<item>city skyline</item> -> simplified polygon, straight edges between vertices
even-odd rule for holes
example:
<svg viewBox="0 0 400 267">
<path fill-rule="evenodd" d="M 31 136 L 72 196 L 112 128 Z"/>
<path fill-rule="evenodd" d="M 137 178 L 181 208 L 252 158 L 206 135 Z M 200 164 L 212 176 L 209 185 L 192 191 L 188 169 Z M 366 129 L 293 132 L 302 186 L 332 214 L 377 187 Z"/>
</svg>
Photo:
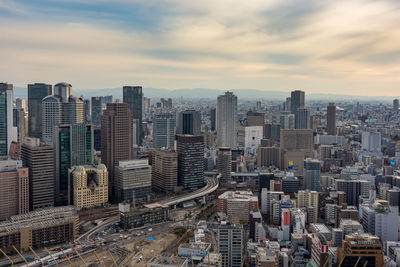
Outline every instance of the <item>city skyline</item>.
<svg viewBox="0 0 400 267">
<path fill-rule="evenodd" d="M 396 96 L 400 70 L 395 64 L 400 56 L 400 52 L 396 45 L 399 39 L 398 25 L 400 19 L 396 12 L 400 6 L 397 1 L 300 1 L 295 5 L 285 1 L 255 1 L 232 5 L 231 1 L 190 3 L 179 0 L 171 1 L 149 1 L 143 2 L 117 1 L 112 4 L 105 1 L 38 1 L 33 2 L 5 0 L 0 3 L 0 22 L 8 27 L 0 28 L 0 33 L 7 37 L 0 45 L 0 59 L 8 63 L 0 67 L 3 79 L 18 86 L 36 82 L 54 83 L 65 80 L 83 89 L 115 88 L 127 84 L 140 84 L 146 87 L 173 89 L 190 88 L 251 89 L 282 91 L 288 92 L 297 88 L 313 93 Z"/>
</svg>

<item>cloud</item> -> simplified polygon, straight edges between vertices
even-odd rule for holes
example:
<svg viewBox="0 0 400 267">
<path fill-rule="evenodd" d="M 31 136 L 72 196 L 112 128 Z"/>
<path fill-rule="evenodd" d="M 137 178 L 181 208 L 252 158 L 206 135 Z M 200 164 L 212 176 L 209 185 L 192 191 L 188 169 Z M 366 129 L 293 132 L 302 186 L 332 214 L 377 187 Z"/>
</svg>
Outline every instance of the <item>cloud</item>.
<svg viewBox="0 0 400 267">
<path fill-rule="evenodd" d="M 281 90 L 289 91 L 294 88 L 302 88 L 308 92 L 351 93 L 364 92 L 367 87 L 370 95 L 378 94 L 374 88 L 386 88 L 383 92 L 389 95 L 398 93 L 394 85 L 399 82 L 400 69 L 397 65 L 400 53 L 397 48 L 400 38 L 398 10 L 399 4 L 393 1 L 340 0 L 336 1 L 253 1 L 241 2 L 224 0 L 218 1 L 151 0 L 139 1 L 118 0 L 113 2 L 84 0 L 64 1 L 37 0 L 33 1 L 0 1 L 0 14 L 8 15 L 0 19 L 0 34 L 4 37 L 0 45 L 0 60 L 7 63 L 0 66 L 2 78 L 20 85 L 37 81 L 51 82 L 68 81 L 80 88 L 114 88 L 128 83 L 141 84 L 148 87 L 174 88 L 203 87 L 227 89 L 243 88 Z"/>
</svg>

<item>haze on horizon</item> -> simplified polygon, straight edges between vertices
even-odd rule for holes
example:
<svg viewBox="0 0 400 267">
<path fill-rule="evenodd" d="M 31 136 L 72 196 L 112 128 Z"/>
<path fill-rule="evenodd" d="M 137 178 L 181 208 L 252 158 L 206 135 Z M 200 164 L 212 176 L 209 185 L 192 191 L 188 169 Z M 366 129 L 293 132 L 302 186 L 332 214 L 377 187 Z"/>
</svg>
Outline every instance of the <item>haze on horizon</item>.
<svg viewBox="0 0 400 267">
<path fill-rule="evenodd" d="M 0 44 L 0 80 L 20 86 L 35 82 L 55 83 L 65 80 L 78 89 L 114 88 L 129 84 L 147 87 L 173 89 L 186 88 L 246 89 L 291 91 L 299 88 L 309 93 L 398 96 L 400 77 L 400 15 L 400 1 L 346 0 L 331 1 L 315 0 L 284 1 L 280 0 L 229 1 L 145 0 L 110 0 L 0 0 L 0 33 L 2 37 Z"/>
</svg>

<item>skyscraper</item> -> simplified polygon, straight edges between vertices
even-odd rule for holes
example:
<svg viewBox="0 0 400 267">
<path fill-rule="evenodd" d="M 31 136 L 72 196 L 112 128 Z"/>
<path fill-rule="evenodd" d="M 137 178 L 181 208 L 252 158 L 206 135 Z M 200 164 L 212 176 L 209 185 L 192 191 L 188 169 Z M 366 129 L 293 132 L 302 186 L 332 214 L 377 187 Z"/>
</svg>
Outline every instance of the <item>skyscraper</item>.
<svg viewBox="0 0 400 267">
<path fill-rule="evenodd" d="M 177 142 L 178 164 L 178 184 L 184 188 L 191 190 L 199 188 L 203 186 L 204 182 L 204 140 L 203 136 L 185 135 L 177 135 L 176 138 Z"/>
<path fill-rule="evenodd" d="M 336 105 L 333 103 L 329 103 L 329 104 L 327 107 L 327 131 L 328 135 L 336 135 Z"/>
<path fill-rule="evenodd" d="M 91 100 L 91 106 L 92 124 L 95 126 L 100 126 L 101 122 L 102 107 L 103 101 L 103 97 L 92 97 Z"/>
<path fill-rule="evenodd" d="M 164 147 L 169 148 L 173 148 L 174 146 L 174 138 L 175 134 L 176 126 L 175 118 L 173 114 L 168 112 L 168 113 L 155 114 L 153 121 L 153 147 L 158 148 Z"/>
<path fill-rule="evenodd" d="M 42 101 L 42 139 L 48 144 L 52 144 L 53 138 L 53 131 L 55 126 L 62 124 L 77 124 L 84 123 L 84 104 L 81 98 L 79 98 L 72 96 L 72 85 L 65 83 L 59 83 L 54 86 L 54 95 L 50 95 L 46 97 Z"/>
<path fill-rule="evenodd" d="M 23 108 L 14 108 L 13 111 L 13 140 L 17 142 L 19 147 L 20 147 L 23 142 L 26 135 L 26 127 L 25 112 Z"/>
<path fill-rule="evenodd" d="M 57 204 L 65 204 L 68 199 L 67 192 L 68 194 L 68 169 L 73 166 L 84 165 L 89 165 L 93 164 L 94 147 L 93 140 L 93 126 L 88 124 L 68 124 L 64 125 L 59 125 L 54 128 L 53 139 L 55 158 L 56 198 Z"/>
<path fill-rule="evenodd" d="M 178 183 L 178 156 L 176 151 L 165 149 L 154 149 L 152 155 L 152 186 L 157 189 L 164 192 L 173 192 L 176 187 Z"/>
<path fill-rule="evenodd" d="M 304 189 L 309 190 L 320 192 L 320 174 L 321 162 L 317 160 L 314 160 L 310 158 L 307 158 L 304 162 Z"/>
<path fill-rule="evenodd" d="M 54 149 L 50 146 L 46 145 L 37 138 L 27 137 L 21 147 L 21 157 L 23 164 L 23 166 L 29 169 L 29 178 L 30 176 L 29 185 L 29 197 L 30 211 L 34 210 L 54 206 L 55 202 L 55 190 L 54 167 Z"/>
<path fill-rule="evenodd" d="M 260 112 L 248 111 L 246 115 L 247 121 L 247 126 L 264 126 L 265 124 L 265 113 Z"/>
<path fill-rule="evenodd" d="M 109 103 L 101 118 L 101 151 L 102 161 L 106 166 L 109 172 L 109 192 L 114 194 L 115 167 L 119 164 L 120 161 L 133 159 L 133 119 L 127 103 Z"/>
<path fill-rule="evenodd" d="M 222 266 L 238 267 L 242 267 L 242 258 L 244 247 L 244 231 L 242 225 L 232 225 L 226 222 L 222 222 L 217 231 L 218 251 L 222 256 Z"/>
<path fill-rule="evenodd" d="M 222 147 L 226 147 L 237 148 L 237 134 L 238 130 L 237 123 L 237 97 L 233 93 L 228 91 L 223 95 L 218 96 L 217 103 L 217 108 L 216 113 L 217 119 L 216 123 L 217 129 L 217 140 L 218 146 Z"/>
<path fill-rule="evenodd" d="M 0 83 L 0 156 L 7 156 L 9 148 L 13 138 L 13 84 Z"/>
<path fill-rule="evenodd" d="M 232 169 L 231 171 L 232 161 L 232 151 L 230 147 L 220 147 L 218 150 L 218 156 L 217 161 L 218 171 L 221 175 L 220 181 L 222 184 L 226 184 L 232 180 L 231 175 Z"/>
<path fill-rule="evenodd" d="M 290 109 L 292 114 L 296 114 L 297 109 L 305 106 L 305 93 L 304 91 L 296 90 L 291 92 L 291 96 L 290 100 L 291 104 L 290 105 Z"/>
<path fill-rule="evenodd" d="M 211 131 L 215 131 L 216 129 L 216 108 L 212 108 L 210 111 L 210 119 L 211 127 Z"/>
<path fill-rule="evenodd" d="M 369 197 L 369 194 L 370 184 L 368 181 L 364 180 L 352 180 L 340 179 L 336 179 L 335 182 L 337 191 L 341 191 L 345 192 L 347 205 L 356 206 L 358 207 L 360 195 L 362 197 Z"/>
<path fill-rule="evenodd" d="M 285 111 L 290 112 L 291 112 L 291 97 L 287 97 L 286 100 L 285 107 Z"/>
<path fill-rule="evenodd" d="M 137 120 L 137 122 L 136 133 L 134 133 L 136 137 L 136 144 L 141 144 L 143 136 L 142 115 L 143 117 L 143 96 L 142 87 L 140 86 L 124 86 L 123 89 L 123 102 L 128 104 L 128 107 L 131 112 L 133 119 Z"/>
<path fill-rule="evenodd" d="M 42 100 L 47 96 L 52 94 L 52 86 L 47 84 L 41 83 L 36 83 L 34 84 L 28 84 L 28 136 L 38 138 L 42 138 Z"/>
<path fill-rule="evenodd" d="M 90 123 L 91 121 L 92 114 L 91 99 L 85 99 L 83 100 L 84 102 L 84 111 L 85 121 L 86 123 Z"/>
<path fill-rule="evenodd" d="M 393 102 L 393 110 L 397 112 L 398 112 L 399 108 L 399 99 L 394 99 Z"/>
<path fill-rule="evenodd" d="M 1 184 L 0 189 L 0 220 L 4 220 L 14 215 L 27 213 L 29 210 L 29 173 L 27 168 L 22 168 L 22 162 L 18 160 L 0 160 L 0 180 Z"/>
<path fill-rule="evenodd" d="M 307 108 L 303 107 L 299 107 L 295 112 L 295 129 L 311 129 L 311 123 L 310 114 L 310 110 Z"/>
<path fill-rule="evenodd" d="M 201 133 L 201 116 L 200 112 L 193 110 L 186 110 L 179 113 L 177 132 L 177 133 L 182 134 L 200 135 Z"/>
</svg>

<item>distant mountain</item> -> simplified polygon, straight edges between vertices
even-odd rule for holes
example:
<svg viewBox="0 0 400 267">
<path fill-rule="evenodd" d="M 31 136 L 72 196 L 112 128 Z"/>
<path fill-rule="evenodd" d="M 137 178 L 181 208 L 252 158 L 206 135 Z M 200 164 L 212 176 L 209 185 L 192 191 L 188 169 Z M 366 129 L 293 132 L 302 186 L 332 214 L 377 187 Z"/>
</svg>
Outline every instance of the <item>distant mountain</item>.
<svg viewBox="0 0 400 267">
<path fill-rule="evenodd" d="M 226 90 L 204 88 L 182 89 L 171 90 L 158 88 L 143 88 L 144 94 L 146 97 L 159 99 L 163 97 L 166 98 L 174 98 L 197 99 L 201 98 L 216 99 L 218 95 L 223 94 Z M 290 96 L 290 91 L 266 91 L 250 89 L 237 89 L 235 90 L 229 90 L 236 94 L 240 99 L 256 99 L 279 100 L 283 101 Z M 393 97 L 381 96 L 383 97 L 371 96 L 354 96 L 342 94 L 323 94 L 317 93 L 315 94 L 306 94 L 306 99 L 311 101 L 322 100 L 352 100 L 369 101 L 378 99 L 381 101 L 392 101 Z M 122 88 L 109 88 L 105 89 L 86 89 L 84 90 L 74 89 L 73 94 L 77 96 L 83 95 L 84 97 L 112 95 L 116 98 L 122 99 Z M 14 96 L 27 98 L 27 89 L 22 87 L 14 86 Z"/>
</svg>

